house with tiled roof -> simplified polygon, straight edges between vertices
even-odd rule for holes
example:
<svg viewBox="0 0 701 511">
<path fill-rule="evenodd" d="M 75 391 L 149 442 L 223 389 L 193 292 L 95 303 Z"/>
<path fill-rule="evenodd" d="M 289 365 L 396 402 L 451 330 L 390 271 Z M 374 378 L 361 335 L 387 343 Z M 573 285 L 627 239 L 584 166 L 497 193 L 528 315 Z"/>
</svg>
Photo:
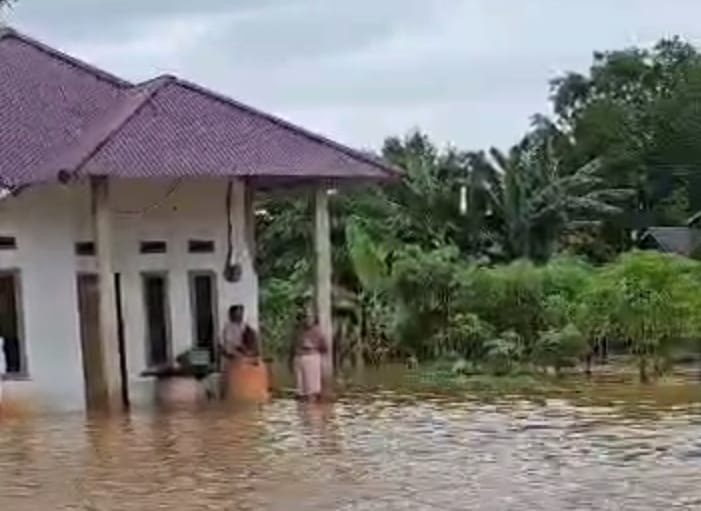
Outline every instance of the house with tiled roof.
<svg viewBox="0 0 701 511">
<path fill-rule="evenodd" d="M 313 196 L 316 211 L 309 224 L 316 237 L 316 307 L 322 329 L 331 333 L 331 273 L 327 190 L 350 181 L 388 179 L 396 171 L 375 158 L 175 76 L 162 76 L 136 85 L 7 28 L 0 32 L 0 329 L 5 345 L 4 394 L 39 405 L 73 410 L 90 404 L 117 407 L 149 401 L 153 394 L 152 382 L 141 376 L 145 369 L 172 361 L 177 354 L 194 346 L 214 352 L 217 332 L 230 304 L 244 304 L 248 323 L 258 323 L 258 283 L 255 267 L 254 193 L 259 189 L 284 188 Z"/>
<path fill-rule="evenodd" d="M 701 229 L 700 225 L 701 219 L 701 212 L 698 212 L 687 219 L 685 226 L 652 226 L 648 228 L 641 234 L 638 246 L 643 249 L 660 251 L 697 259 L 701 254 Z"/>
</svg>

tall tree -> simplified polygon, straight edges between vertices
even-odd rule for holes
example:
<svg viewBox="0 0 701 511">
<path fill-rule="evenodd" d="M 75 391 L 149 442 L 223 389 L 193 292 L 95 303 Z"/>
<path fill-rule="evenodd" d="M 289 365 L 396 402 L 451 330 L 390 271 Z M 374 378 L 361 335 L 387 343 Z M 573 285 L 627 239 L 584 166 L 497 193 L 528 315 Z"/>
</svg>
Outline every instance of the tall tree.
<svg viewBox="0 0 701 511">
<path fill-rule="evenodd" d="M 627 186 L 636 189 L 620 225 L 626 229 L 640 229 L 652 224 L 680 224 L 694 210 L 701 208 L 701 194 L 695 191 L 701 183 L 701 145 L 698 134 L 701 124 L 701 55 L 693 46 L 677 38 L 661 40 L 651 49 L 632 48 L 624 50 L 596 53 L 588 75 L 570 73 L 554 81 L 552 85 L 552 97 L 557 125 L 574 140 L 572 155 L 580 164 L 596 157 L 601 158 L 604 175 L 611 186 Z"/>
</svg>

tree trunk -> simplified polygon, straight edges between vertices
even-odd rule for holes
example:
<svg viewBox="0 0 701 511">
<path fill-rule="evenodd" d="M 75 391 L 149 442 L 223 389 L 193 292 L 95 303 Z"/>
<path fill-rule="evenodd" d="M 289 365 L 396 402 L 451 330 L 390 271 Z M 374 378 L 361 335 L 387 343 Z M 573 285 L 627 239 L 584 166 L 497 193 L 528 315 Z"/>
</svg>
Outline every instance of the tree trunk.
<svg viewBox="0 0 701 511">
<path fill-rule="evenodd" d="M 650 383 L 649 377 L 647 371 L 647 356 L 641 355 L 639 359 L 639 374 L 640 382 L 645 384 Z"/>
<path fill-rule="evenodd" d="M 655 356 L 653 364 L 655 378 L 658 379 L 663 376 L 663 375 L 665 371 L 665 365 L 664 360 L 661 359 L 657 356 Z"/>
<path fill-rule="evenodd" d="M 592 376 L 592 366 L 593 352 L 590 352 L 586 355 L 585 360 L 585 374 L 587 378 L 591 378 Z"/>
<path fill-rule="evenodd" d="M 365 364 L 365 351 L 364 347 L 367 330 L 367 316 L 365 298 L 364 294 L 361 294 L 359 302 L 360 306 L 359 315 L 359 322 L 354 356 L 355 366 L 356 370 L 360 373 L 364 372 Z"/>
<path fill-rule="evenodd" d="M 604 365 L 608 363 L 608 353 L 609 349 L 608 344 L 608 339 L 603 339 L 601 343 L 602 350 L 601 351 L 601 361 Z"/>
</svg>

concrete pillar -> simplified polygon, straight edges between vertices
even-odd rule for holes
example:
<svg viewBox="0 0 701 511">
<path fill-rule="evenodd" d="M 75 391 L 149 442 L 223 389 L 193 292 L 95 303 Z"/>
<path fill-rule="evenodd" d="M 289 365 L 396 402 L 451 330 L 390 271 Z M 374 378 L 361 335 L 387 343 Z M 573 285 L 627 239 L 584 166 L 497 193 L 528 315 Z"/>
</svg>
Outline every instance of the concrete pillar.
<svg viewBox="0 0 701 511">
<path fill-rule="evenodd" d="M 246 274 L 245 276 L 247 293 L 254 295 L 245 297 L 246 309 L 246 321 L 256 329 L 260 329 L 259 312 L 259 292 L 257 268 L 256 261 L 257 253 L 255 200 L 256 190 L 254 184 L 247 180 L 244 184 L 244 196 L 243 225 L 248 265 L 244 265 Z M 264 343 L 266 339 L 262 339 Z"/>
<path fill-rule="evenodd" d="M 327 188 L 322 185 L 315 190 L 314 201 L 315 220 L 314 225 L 315 271 L 315 304 L 319 325 L 329 344 L 329 349 L 324 364 L 324 372 L 327 379 L 333 376 L 333 337 L 332 314 L 332 276 L 331 243 L 330 223 Z"/>
<path fill-rule="evenodd" d="M 102 357 L 102 373 L 98 384 L 102 391 L 105 408 L 110 411 L 120 411 L 123 407 L 121 389 L 122 384 L 121 380 L 116 295 L 112 257 L 112 228 L 109 199 L 109 182 L 107 177 L 92 177 L 91 182 L 93 223 L 99 281 L 99 316 L 100 350 Z"/>
<path fill-rule="evenodd" d="M 257 254 L 256 241 L 256 228 L 255 205 L 255 187 L 250 181 L 245 182 L 244 199 L 244 217 L 246 246 L 253 271 L 256 272 L 256 258 Z"/>
</svg>

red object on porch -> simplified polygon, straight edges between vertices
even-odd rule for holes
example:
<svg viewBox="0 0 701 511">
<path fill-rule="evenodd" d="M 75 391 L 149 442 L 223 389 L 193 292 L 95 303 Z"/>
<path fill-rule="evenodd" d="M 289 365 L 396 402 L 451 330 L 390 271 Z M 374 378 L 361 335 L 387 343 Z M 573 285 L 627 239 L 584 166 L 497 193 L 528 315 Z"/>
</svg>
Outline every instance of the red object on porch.
<svg viewBox="0 0 701 511">
<path fill-rule="evenodd" d="M 265 403 L 270 399 L 269 382 L 267 365 L 261 360 L 257 358 L 244 357 L 233 360 L 228 369 L 226 377 L 226 398 L 231 401 L 242 403 Z"/>
</svg>

